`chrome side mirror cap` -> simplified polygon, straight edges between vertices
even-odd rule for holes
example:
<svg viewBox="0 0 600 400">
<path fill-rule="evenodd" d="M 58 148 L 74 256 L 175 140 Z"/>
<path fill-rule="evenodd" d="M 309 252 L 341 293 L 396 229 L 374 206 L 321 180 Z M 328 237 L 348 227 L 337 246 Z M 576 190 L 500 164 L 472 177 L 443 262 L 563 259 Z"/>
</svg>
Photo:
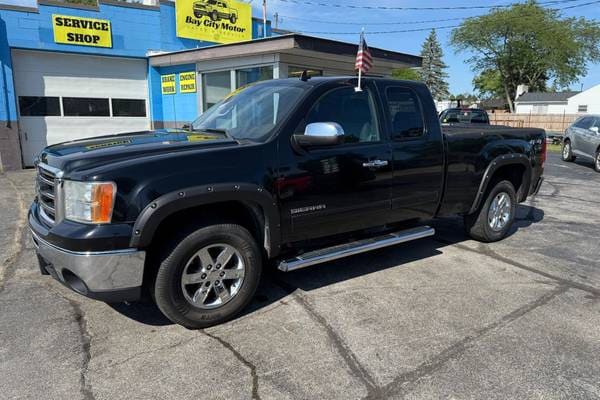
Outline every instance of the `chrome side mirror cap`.
<svg viewBox="0 0 600 400">
<path fill-rule="evenodd" d="M 309 124 L 306 126 L 304 134 L 297 135 L 293 135 L 294 140 L 299 146 L 304 147 L 327 146 L 335 145 L 343 142 L 343 139 L 345 134 L 343 128 L 337 122 L 318 122 Z"/>
</svg>

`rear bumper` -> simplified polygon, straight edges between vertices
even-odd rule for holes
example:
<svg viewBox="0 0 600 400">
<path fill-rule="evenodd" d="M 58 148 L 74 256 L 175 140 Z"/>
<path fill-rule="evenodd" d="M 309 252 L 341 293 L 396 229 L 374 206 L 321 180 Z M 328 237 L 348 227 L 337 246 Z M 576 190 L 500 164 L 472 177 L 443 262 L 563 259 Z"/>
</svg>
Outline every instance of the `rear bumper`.
<svg viewBox="0 0 600 400">
<path fill-rule="evenodd" d="M 76 252 L 60 248 L 42 239 L 31 229 L 32 238 L 39 258 L 41 273 L 49 274 L 66 286 L 80 294 L 92 298 L 108 302 L 133 301 L 140 298 L 145 258 L 145 252 L 133 249 L 93 252 Z"/>
</svg>

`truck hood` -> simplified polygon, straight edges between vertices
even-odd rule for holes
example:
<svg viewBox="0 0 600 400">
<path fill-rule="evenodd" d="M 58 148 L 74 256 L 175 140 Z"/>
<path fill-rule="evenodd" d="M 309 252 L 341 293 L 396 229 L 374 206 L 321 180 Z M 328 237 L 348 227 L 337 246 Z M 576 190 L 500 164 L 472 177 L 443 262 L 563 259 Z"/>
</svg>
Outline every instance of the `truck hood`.
<svg viewBox="0 0 600 400">
<path fill-rule="evenodd" d="M 178 152 L 195 149 L 206 149 L 228 147 L 238 145 L 238 142 L 231 138 L 218 134 L 204 132 L 175 129 L 165 129 L 161 130 L 146 131 L 105 136 L 66 142 L 50 146 L 44 149 L 39 156 L 39 161 L 60 169 L 66 173 L 75 169 L 87 169 L 119 161 L 142 157 L 146 157 L 158 154 Z"/>
</svg>

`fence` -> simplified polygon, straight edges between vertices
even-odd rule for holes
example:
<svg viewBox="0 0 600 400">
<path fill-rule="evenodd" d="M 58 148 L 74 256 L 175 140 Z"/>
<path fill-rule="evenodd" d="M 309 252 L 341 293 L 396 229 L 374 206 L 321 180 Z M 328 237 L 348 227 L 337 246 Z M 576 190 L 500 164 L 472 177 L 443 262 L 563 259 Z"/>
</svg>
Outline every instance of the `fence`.
<svg viewBox="0 0 600 400">
<path fill-rule="evenodd" d="M 558 133 L 562 134 L 580 115 L 574 114 L 513 114 L 501 112 L 490 113 L 489 111 L 490 123 L 494 125 L 503 125 L 522 128 L 525 127 L 531 127 L 545 129 L 547 132 Z"/>
</svg>

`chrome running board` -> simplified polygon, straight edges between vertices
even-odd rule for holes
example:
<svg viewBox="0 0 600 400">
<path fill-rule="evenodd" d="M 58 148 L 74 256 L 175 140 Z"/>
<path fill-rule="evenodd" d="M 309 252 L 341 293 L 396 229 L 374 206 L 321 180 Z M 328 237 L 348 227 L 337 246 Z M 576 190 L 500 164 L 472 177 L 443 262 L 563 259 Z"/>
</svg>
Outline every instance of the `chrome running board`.
<svg viewBox="0 0 600 400">
<path fill-rule="evenodd" d="M 314 265 L 346 257 L 365 252 L 398 244 L 435 235 L 435 230 L 428 226 L 424 226 L 387 234 L 380 236 L 343 244 L 327 248 L 315 250 L 301 255 L 291 259 L 281 261 L 277 267 L 282 271 L 287 272 Z"/>
</svg>

